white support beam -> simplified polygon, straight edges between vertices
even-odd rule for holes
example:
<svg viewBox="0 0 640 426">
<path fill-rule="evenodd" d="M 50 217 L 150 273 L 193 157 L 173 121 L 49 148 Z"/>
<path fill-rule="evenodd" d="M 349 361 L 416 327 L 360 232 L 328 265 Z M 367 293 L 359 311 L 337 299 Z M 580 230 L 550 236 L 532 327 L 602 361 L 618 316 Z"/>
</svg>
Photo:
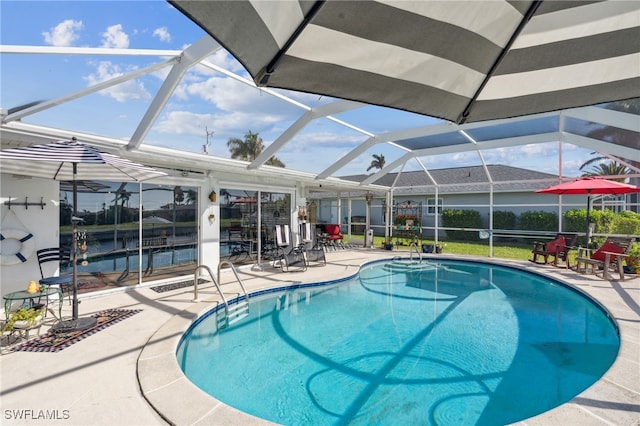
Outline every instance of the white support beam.
<svg viewBox="0 0 640 426">
<path fill-rule="evenodd" d="M 27 108 L 22 109 L 3 118 L 2 122 L 7 123 L 11 121 L 15 121 L 36 113 L 62 104 L 99 91 L 122 83 L 136 78 L 143 75 L 149 74 L 163 68 L 176 62 L 177 58 L 173 58 L 115 78 L 109 79 L 79 91 L 51 100 L 39 102 Z"/>
<path fill-rule="evenodd" d="M 477 149 L 491 149 L 525 145 L 539 143 L 555 142 L 559 139 L 560 135 L 556 132 L 541 134 L 499 139 L 481 142 L 476 146 L 470 143 L 454 145 L 449 145 L 413 151 L 412 154 L 417 157 L 431 155 L 435 155 L 473 151 Z"/>
<path fill-rule="evenodd" d="M 171 57 L 180 55 L 182 52 L 178 50 L 140 49 L 120 48 L 77 47 L 57 46 L 38 46 L 16 45 L 0 45 L 0 54 L 43 54 L 50 55 L 54 54 L 65 55 L 81 55 L 104 56 L 152 56 Z"/>
<path fill-rule="evenodd" d="M 563 135 L 563 140 L 568 143 L 590 149 L 599 152 L 608 153 L 626 159 L 636 160 L 640 158 L 640 146 L 633 148 L 627 147 L 613 143 L 574 134 L 566 132 Z"/>
<path fill-rule="evenodd" d="M 376 136 L 370 136 L 367 140 L 338 160 L 325 170 L 318 174 L 317 179 L 323 179 L 328 177 L 344 166 L 371 147 L 381 142 Z"/>
<path fill-rule="evenodd" d="M 367 185 L 377 180 L 386 174 L 394 170 L 400 166 L 404 166 L 408 160 L 415 156 L 411 153 L 407 153 L 402 156 L 389 164 L 384 166 L 382 169 L 370 176 L 360 183 L 363 185 Z M 397 174 L 399 178 L 401 172 Z"/>
<path fill-rule="evenodd" d="M 624 129 L 636 132 L 640 132 L 640 120 L 638 119 L 638 115 L 597 107 L 583 107 L 585 108 L 580 108 L 563 111 L 564 116 L 597 123 L 622 129 Z"/>
<path fill-rule="evenodd" d="M 408 153 L 386 166 L 381 170 L 362 181 L 363 186 L 369 184 L 377 180 L 385 174 L 393 170 L 401 164 L 403 164 L 411 158 L 416 157 L 464 152 L 477 151 L 479 147 L 472 143 L 465 144 L 449 145 L 439 147 L 413 151 Z M 538 143 L 549 142 L 558 140 L 559 136 L 556 132 L 539 135 L 535 135 L 501 139 L 481 142 L 482 149 L 492 149 L 505 147 L 526 145 L 532 143 Z"/>
<path fill-rule="evenodd" d="M 220 45 L 208 35 L 206 35 L 183 51 L 179 61 L 172 68 L 156 96 L 147 110 L 134 133 L 126 149 L 131 150 L 137 149 L 140 145 L 159 115 L 162 109 L 173 93 L 175 89 L 188 69 L 216 51 L 220 49 Z"/>
<path fill-rule="evenodd" d="M 361 144 L 319 174 L 317 178 L 324 178 L 333 174 L 373 146 L 382 143 L 392 143 L 397 147 L 406 151 L 407 149 L 394 143 L 394 141 L 439 134 L 448 133 L 459 130 L 460 126 L 447 122 L 441 124 L 431 125 L 385 133 L 370 137 Z"/>
<path fill-rule="evenodd" d="M 461 129 L 459 132 L 461 134 L 475 146 L 476 146 L 476 150 L 484 171 L 485 175 L 490 183 L 494 183 L 491 175 L 489 171 L 485 160 L 481 150 L 478 148 L 478 144 L 476 140 L 471 137 L 466 131 Z"/>
<path fill-rule="evenodd" d="M 294 123 L 272 143 L 262 151 L 262 152 L 248 167 L 248 169 L 254 169 L 260 167 L 274 155 L 278 150 L 284 146 L 312 120 L 355 109 L 365 106 L 364 104 L 358 102 L 343 100 L 328 103 L 308 111 Z"/>
</svg>

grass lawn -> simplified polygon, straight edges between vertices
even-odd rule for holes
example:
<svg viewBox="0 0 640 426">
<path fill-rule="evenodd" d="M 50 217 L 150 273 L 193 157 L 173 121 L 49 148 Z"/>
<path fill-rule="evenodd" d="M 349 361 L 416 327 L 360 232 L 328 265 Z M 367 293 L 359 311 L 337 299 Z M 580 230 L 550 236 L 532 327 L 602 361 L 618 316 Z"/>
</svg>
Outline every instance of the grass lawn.
<svg viewBox="0 0 640 426">
<path fill-rule="evenodd" d="M 504 258 L 522 260 L 526 260 L 531 259 L 532 244 L 505 242 L 494 242 L 493 249 L 493 256 L 499 258 Z M 489 257 L 489 242 L 460 242 L 446 241 L 439 243 L 443 246 L 443 252 L 450 254 L 472 255 Z M 382 237 L 374 237 L 374 247 L 382 247 L 384 238 Z M 394 245 L 394 251 L 409 251 L 409 245 Z M 423 240 L 422 243 L 429 244 L 433 244 L 433 241 Z M 352 235 L 357 240 L 362 240 L 358 236 Z"/>
</svg>

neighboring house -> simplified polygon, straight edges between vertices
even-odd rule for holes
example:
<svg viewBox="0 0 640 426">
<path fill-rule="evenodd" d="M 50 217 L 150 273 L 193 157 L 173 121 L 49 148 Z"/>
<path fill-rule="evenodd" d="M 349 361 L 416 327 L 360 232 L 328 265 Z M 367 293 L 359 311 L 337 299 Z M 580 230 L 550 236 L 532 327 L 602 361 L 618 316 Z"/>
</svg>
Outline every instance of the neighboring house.
<svg viewBox="0 0 640 426">
<path fill-rule="evenodd" d="M 482 166 L 451 168 L 437 170 L 404 172 L 400 174 L 388 173 L 374 184 L 390 187 L 392 194 L 393 215 L 418 212 L 420 225 L 423 229 L 423 236 L 428 237 L 434 234 L 436 226 L 441 228 L 440 213 L 445 209 L 476 210 L 480 212 L 485 227 L 489 228 L 489 211 L 511 211 L 517 216 L 527 211 L 543 211 L 559 213 L 558 197 L 554 195 L 536 194 L 536 190 L 559 183 L 557 175 L 503 165 L 487 165 L 486 169 Z M 317 204 L 317 222 L 322 223 L 336 222 L 340 218 L 343 225 L 351 218 L 353 232 L 359 233 L 366 219 L 366 192 L 358 192 L 342 193 L 338 202 L 338 194 L 314 192 L 309 195 L 309 200 Z M 370 221 L 370 225 L 376 235 L 384 235 L 386 195 L 382 193 L 372 194 Z M 586 196 L 564 196 L 562 202 L 562 211 L 586 208 Z M 361 181 L 369 175 L 342 176 L 346 180 Z M 410 200 L 411 211 L 405 209 Z M 338 216 L 338 203 L 341 209 Z"/>
</svg>

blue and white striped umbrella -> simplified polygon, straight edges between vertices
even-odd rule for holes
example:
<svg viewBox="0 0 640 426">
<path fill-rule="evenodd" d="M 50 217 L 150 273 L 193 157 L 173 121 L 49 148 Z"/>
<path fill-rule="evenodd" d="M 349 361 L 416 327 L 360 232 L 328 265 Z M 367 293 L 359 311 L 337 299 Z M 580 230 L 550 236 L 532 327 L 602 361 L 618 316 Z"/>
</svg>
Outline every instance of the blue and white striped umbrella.
<svg viewBox="0 0 640 426">
<path fill-rule="evenodd" d="M 50 143 L 17 148 L 4 149 L 0 151 L 0 170 L 4 173 L 9 173 L 54 179 L 60 181 L 71 181 L 75 179 L 118 181 L 141 181 L 166 175 L 167 174 L 152 168 L 109 153 L 104 152 L 78 141 L 74 138 L 70 141 L 56 141 Z"/>
</svg>

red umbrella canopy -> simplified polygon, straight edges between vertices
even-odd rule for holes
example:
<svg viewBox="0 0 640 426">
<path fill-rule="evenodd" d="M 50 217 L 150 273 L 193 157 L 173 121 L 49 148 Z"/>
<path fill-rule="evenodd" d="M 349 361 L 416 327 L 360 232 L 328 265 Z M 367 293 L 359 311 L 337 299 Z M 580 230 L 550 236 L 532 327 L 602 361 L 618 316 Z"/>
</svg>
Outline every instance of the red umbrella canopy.
<svg viewBox="0 0 640 426">
<path fill-rule="evenodd" d="M 603 194 L 624 194 L 636 192 L 640 192 L 640 187 L 624 183 L 597 177 L 586 177 L 534 191 L 538 193 L 576 195 Z"/>
</svg>

